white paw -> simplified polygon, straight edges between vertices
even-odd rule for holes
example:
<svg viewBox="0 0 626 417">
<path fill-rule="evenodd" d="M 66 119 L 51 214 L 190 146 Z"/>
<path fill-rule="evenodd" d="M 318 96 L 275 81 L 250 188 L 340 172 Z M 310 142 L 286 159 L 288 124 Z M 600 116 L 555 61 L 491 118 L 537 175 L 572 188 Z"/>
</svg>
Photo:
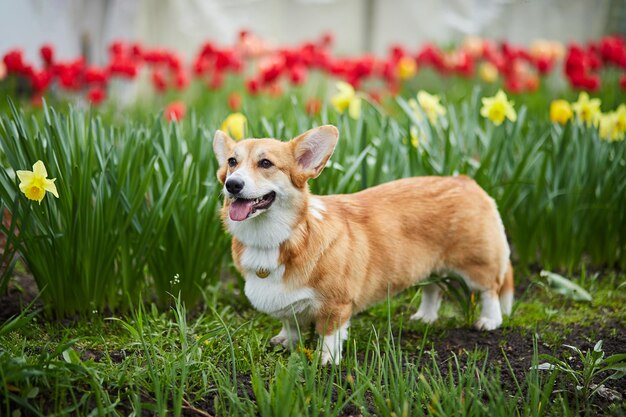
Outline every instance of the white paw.
<svg viewBox="0 0 626 417">
<path fill-rule="evenodd" d="M 426 312 L 419 310 L 409 318 L 411 319 L 409 320 L 419 320 L 427 324 L 431 324 L 437 320 L 439 315 L 435 312 Z"/>
<path fill-rule="evenodd" d="M 475 323 L 475 327 L 479 330 L 485 330 L 489 331 L 493 330 L 497 328 L 502 324 L 502 320 L 493 319 L 489 318 L 482 317 Z"/>
<path fill-rule="evenodd" d="M 339 365 L 341 361 L 341 354 L 334 355 L 334 356 L 329 352 L 322 352 L 321 355 L 321 364 L 324 366 L 331 364 Z"/>
<path fill-rule="evenodd" d="M 278 334 L 270 339 L 270 345 L 275 346 L 281 345 L 286 348 L 289 348 L 295 345 L 297 341 L 289 338 L 281 334 Z"/>
</svg>

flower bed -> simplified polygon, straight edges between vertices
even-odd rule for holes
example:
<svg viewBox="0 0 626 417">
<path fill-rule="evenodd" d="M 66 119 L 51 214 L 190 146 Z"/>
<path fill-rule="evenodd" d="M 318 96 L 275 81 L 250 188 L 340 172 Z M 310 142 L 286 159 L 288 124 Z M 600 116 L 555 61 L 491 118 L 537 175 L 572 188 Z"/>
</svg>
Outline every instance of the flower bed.
<svg viewBox="0 0 626 417">
<path fill-rule="evenodd" d="M 59 62 L 50 47 L 42 51 L 45 67 L 36 70 L 14 51 L 4 57 L 10 75 L 2 84 L 18 103 L 21 97 L 45 95 L 55 106 L 10 105 L 0 116 L 0 211 L 7 212 L 0 230 L 5 238 L 0 284 L 6 283 L 17 254 L 36 280 L 47 306 L 59 315 L 129 307 L 143 297 L 156 297 L 165 305 L 178 292 L 189 305 L 200 299 L 200 291 L 230 272 L 229 241 L 217 217 L 221 191 L 210 139 L 217 127 L 227 131 L 235 138 L 260 137 L 292 138 L 314 125 L 333 123 L 340 129 L 340 143 L 326 171 L 310 185 L 319 194 L 352 192 L 398 178 L 417 175 L 470 175 L 496 199 L 513 247 L 515 265 L 523 269 L 535 265 L 572 270 L 587 266 L 625 269 L 626 260 L 626 214 L 626 149 L 622 141 L 626 130 L 626 106 L 616 78 L 623 69 L 624 41 L 608 37 L 585 48 L 569 47 L 562 62 L 554 44 L 539 44 L 527 50 L 477 39 L 445 52 L 429 44 L 413 55 L 394 47 L 388 57 L 337 58 L 330 54 L 330 38 L 293 48 L 271 48 L 246 33 L 233 49 L 206 45 L 189 66 L 170 52 L 117 43 L 111 47 L 111 63 L 95 69 L 83 61 Z M 95 88 L 104 97 L 114 78 L 133 78 L 146 71 L 155 91 L 164 93 L 153 102 L 121 107 L 113 97 L 103 102 L 90 97 Z M 570 82 L 574 73 L 592 78 L 601 67 L 606 80 L 596 94 L 566 89 L 550 91 L 543 84 L 559 76 L 556 68 L 562 65 Z M 66 111 L 62 99 L 69 91 L 104 105 Z M 521 93 L 512 84 L 538 76 L 537 91 Z M 420 76 L 429 77 L 427 66 L 436 69 L 437 79 L 427 82 Z M 571 64 L 579 49 L 583 51 L 582 65 Z M 529 71 L 523 79 L 512 67 L 520 65 Z M 46 83 L 36 84 L 32 75 L 43 72 Z M 441 76 L 451 83 L 439 92 Z"/>
<path fill-rule="evenodd" d="M 345 81 L 357 88 L 373 80 L 379 80 L 386 86 L 385 93 L 396 94 L 404 83 L 426 68 L 431 68 L 443 77 L 456 76 L 467 78 L 478 78 L 486 84 L 501 82 L 505 90 L 515 93 L 535 91 L 549 75 L 557 73 L 564 76 L 571 87 L 593 92 L 599 91 L 603 84 L 609 88 L 618 88 L 614 79 L 603 79 L 601 70 L 614 68 L 619 74 L 619 88 L 626 91 L 626 44 L 621 37 L 608 36 L 586 45 L 571 44 L 566 47 L 557 42 L 534 41 L 529 48 L 517 47 L 506 42 L 496 43 L 486 39 L 469 38 L 457 48 L 444 50 L 433 44 L 427 44 L 413 51 L 401 46 L 393 46 L 386 57 L 378 57 L 367 54 L 353 57 L 339 57 L 332 53 L 333 39 L 331 35 L 293 47 L 275 47 L 247 32 L 242 31 L 236 44 L 225 48 L 208 41 L 190 62 L 186 62 L 174 51 L 161 48 L 152 48 L 136 43 L 115 42 L 109 46 L 108 62 L 100 66 L 88 63 L 84 57 L 68 60 L 56 59 L 53 45 L 46 44 L 40 48 L 41 65 L 25 61 L 22 50 L 17 48 L 5 53 L 3 60 L 7 75 L 20 77 L 36 102 L 54 86 L 63 91 L 84 93 L 90 102 L 97 105 L 106 100 L 108 83 L 116 79 L 135 79 L 145 70 L 155 91 L 162 93 L 170 89 L 181 91 L 189 87 L 191 79 L 201 80 L 209 89 L 220 89 L 229 75 L 234 74 L 243 77 L 247 92 L 254 95 L 263 92 L 278 94 L 284 89 L 284 82 L 296 86 L 304 84 L 311 72 L 319 72 Z M 381 91 L 372 91 L 375 99 Z"/>
</svg>

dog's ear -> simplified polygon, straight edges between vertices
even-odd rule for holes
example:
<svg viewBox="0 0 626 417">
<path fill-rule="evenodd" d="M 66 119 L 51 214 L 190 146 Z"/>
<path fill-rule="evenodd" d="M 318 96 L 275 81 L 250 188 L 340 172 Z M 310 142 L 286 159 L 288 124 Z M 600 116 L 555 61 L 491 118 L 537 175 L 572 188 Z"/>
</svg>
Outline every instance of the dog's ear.
<svg viewBox="0 0 626 417">
<path fill-rule="evenodd" d="M 331 125 L 325 125 L 310 130 L 302 134 L 291 141 L 294 156 L 301 172 L 308 178 L 315 178 L 320 174 L 334 150 L 339 137 L 339 133 L 336 127 Z"/>
<path fill-rule="evenodd" d="M 219 168 L 217 172 L 217 176 L 219 180 L 220 180 L 223 184 L 226 178 L 227 168 L 227 164 L 228 158 L 236 142 L 226 133 L 220 130 L 217 130 L 214 137 L 213 142 L 213 149 L 217 160 L 219 164 Z"/>
<path fill-rule="evenodd" d="M 214 152 L 220 166 L 227 164 L 228 157 L 236 143 L 228 134 L 220 130 L 217 130 L 214 137 L 213 142 L 213 146 Z"/>
</svg>

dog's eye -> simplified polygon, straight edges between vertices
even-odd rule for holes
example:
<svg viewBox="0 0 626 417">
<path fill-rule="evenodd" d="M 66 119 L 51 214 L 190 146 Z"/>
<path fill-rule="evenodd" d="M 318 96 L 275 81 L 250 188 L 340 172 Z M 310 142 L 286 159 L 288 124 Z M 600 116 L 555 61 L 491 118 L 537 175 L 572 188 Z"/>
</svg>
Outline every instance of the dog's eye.
<svg viewBox="0 0 626 417">
<path fill-rule="evenodd" d="M 228 163 L 229 167 L 235 167 L 237 165 L 237 161 L 236 159 L 231 157 L 231 158 L 228 159 Z"/>
<path fill-rule="evenodd" d="M 262 159 L 258 164 L 259 167 L 267 169 L 272 167 L 273 165 L 273 163 L 267 159 Z"/>
</svg>

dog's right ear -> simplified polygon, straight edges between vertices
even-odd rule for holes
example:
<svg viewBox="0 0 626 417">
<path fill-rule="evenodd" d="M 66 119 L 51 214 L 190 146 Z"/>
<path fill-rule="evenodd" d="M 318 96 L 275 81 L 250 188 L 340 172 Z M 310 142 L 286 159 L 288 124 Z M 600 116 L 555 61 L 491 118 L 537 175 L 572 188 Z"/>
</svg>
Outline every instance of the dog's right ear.
<svg viewBox="0 0 626 417">
<path fill-rule="evenodd" d="M 220 180 L 223 184 L 226 178 L 227 166 L 227 162 L 232 150 L 236 143 L 228 134 L 220 130 L 217 130 L 214 137 L 213 142 L 213 149 L 217 160 L 219 164 L 219 168 L 217 172 L 217 176 L 219 180 Z"/>
<path fill-rule="evenodd" d="M 233 148 L 236 143 L 228 134 L 220 130 L 217 130 L 214 137 L 213 142 L 213 146 L 214 152 L 220 166 L 222 166 L 226 164 L 229 156 Z"/>
</svg>

